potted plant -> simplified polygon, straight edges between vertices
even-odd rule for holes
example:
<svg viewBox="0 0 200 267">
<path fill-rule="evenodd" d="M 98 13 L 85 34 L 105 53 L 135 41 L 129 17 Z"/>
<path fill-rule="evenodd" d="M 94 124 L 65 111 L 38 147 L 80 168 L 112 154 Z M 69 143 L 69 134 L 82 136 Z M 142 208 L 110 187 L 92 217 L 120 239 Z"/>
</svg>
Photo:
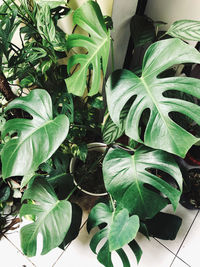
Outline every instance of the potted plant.
<svg viewBox="0 0 200 267">
<path fill-rule="evenodd" d="M 103 16 L 96 1 L 88 1 L 75 11 L 64 1 L 21 1 L 20 6 L 12 0 L 8 0 L 1 6 L 0 19 L 1 72 L 0 89 L 6 101 L 2 102 L 1 147 L 2 179 L 6 185 L 10 179 L 20 181 L 22 207 L 19 212 L 21 217 L 29 215 L 33 221 L 21 229 L 21 244 L 23 252 L 30 257 L 35 255 L 37 248 L 36 242 L 39 231 L 43 237 L 43 255 L 58 246 L 63 247 L 78 235 L 83 210 L 73 201 L 73 196 L 78 190 L 69 169 L 71 158 L 76 157 L 86 163 L 89 142 L 103 142 L 108 146 L 103 159 L 102 170 L 107 196 L 99 199 L 89 213 L 87 228 L 89 232 L 94 226 L 99 226 L 99 230 L 91 240 L 90 246 L 93 251 L 98 254 L 97 258 L 105 266 L 112 267 L 111 252 L 117 251 L 125 267 L 130 265 L 123 248 L 127 243 L 139 262 L 142 252 L 135 239 L 138 230 L 146 236 L 174 239 L 181 223 L 180 217 L 160 212 L 164 207 L 170 204 L 175 210 L 179 202 L 182 191 L 182 175 L 173 155 L 184 157 L 187 152 L 199 139 L 178 124 L 175 114 L 182 113 L 200 125 L 200 107 L 194 103 L 184 100 L 182 93 L 199 98 L 200 80 L 187 77 L 166 76 L 166 70 L 182 63 L 200 63 L 200 53 L 180 39 L 196 39 L 195 28 L 199 22 L 183 21 L 171 26 L 167 35 L 178 37 L 157 41 L 150 45 L 145 53 L 139 76 L 128 70 L 118 70 L 112 73 L 106 82 L 105 93 L 101 94 L 102 76 L 105 77 L 110 47 L 110 34 L 111 26 L 110 19 Z M 58 25 L 59 19 L 73 12 L 74 32 L 67 36 Z M 20 47 L 12 42 L 12 36 L 18 26 L 21 43 Z M 97 246 L 103 238 L 107 239 L 100 250 L 96 251 Z M 126 136 L 127 143 L 118 141 L 122 134 Z M 10 87 L 17 88 L 14 94 Z"/>
</svg>

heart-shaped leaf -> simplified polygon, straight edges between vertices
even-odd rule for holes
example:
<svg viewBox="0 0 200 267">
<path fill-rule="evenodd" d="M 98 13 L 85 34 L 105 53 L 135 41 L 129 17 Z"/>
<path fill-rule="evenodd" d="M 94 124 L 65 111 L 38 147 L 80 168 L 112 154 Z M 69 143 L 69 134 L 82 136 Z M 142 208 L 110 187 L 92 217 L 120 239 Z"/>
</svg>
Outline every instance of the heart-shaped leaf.
<svg viewBox="0 0 200 267">
<path fill-rule="evenodd" d="M 37 170 L 38 166 L 49 158 L 57 149 L 67 136 L 69 125 L 69 121 L 66 115 L 62 114 L 53 119 L 51 96 L 44 90 L 38 89 L 30 92 L 28 96 L 15 99 L 7 106 L 6 111 L 15 108 L 19 108 L 29 113 L 34 118 L 30 119 L 16 119 L 8 120 L 4 126 L 2 134 L 3 138 L 9 133 L 18 133 L 13 137 L 4 145 L 2 152 L 2 171 L 4 179 L 11 176 L 23 176 L 32 173 Z"/>
<path fill-rule="evenodd" d="M 37 177 L 33 182 L 29 188 L 25 192 L 21 201 L 31 199 L 37 202 L 34 204 L 23 204 L 20 210 L 20 216 L 31 215 L 36 216 L 36 221 L 23 227 L 20 232 L 21 242 L 21 246 L 24 254 L 30 257 L 36 255 L 37 245 L 37 239 L 38 233 L 41 233 L 43 237 L 43 244 L 42 255 L 46 254 L 52 249 L 60 245 L 64 238 L 70 226 L 71 220 L 71 204 L 66 200 L 59 201 L 52 187 L 42 178 Z"/>
<path fill-rule="evenodd" d="M 181 193 L 182 183 L 182 176 L 178 166 L 171 155 L 160 150 L 153 150 L 146 147 L 142 146 L 137 149 L 133 155 L 122 149 L 110 149 L 104 158 L 103 167 L 103 173 L 105 185 L 107 190 L 117 202 L 121 206 L 127 209 L 130 214 L 137 214 L 142 219 L 152 218 L 157 213 L 168 204 L 168 200 L 161 195 L 160 192 L 167 196 L 175 209 L 177 207 Z M 151 170 L 156 170 L 160 170 L 171 176 L 178 185 L 180 189 L 180 191 L 162 179 L 153 174 Z"/>
<path fill-rule="evenodd" d="M 109 79 L 106 86 L 106 91 L 108 107 L 110 115 L 113 121 L 118 125 L 120 124 L 120 114 L 123 108 L 128 101 L 132 101 L 131 106 L 126 119 L 125 132 L 129 137 L 150 147 L 164 150 L 177 155 L 184 157 L 190 147 L 199 140 L 194 136 L 180 126 L 169 117 L 172 112 L 177 112 L 187 116 L 200 125 L 200 107 L 193 103 L 180 99 L 180 93 L 176 98 L 164 95 L 166 92 L 171 91 L 186 93 L 194 96 L 200 98 L 200 80 L 187 77 L 181 77 L 159 78 L 159 74 L 176 64 L 191 62 L 200 63 L 200 53 L 194 48 L 186 44 L 182 41 L 178 39 L 169 39 L 154 43 L 148 49 L 144 57 L 141 77 L 136 76 L 135 74 L 127 70 L 120 70 L 113 73 Z M 142 115 L 145 110 L 149 110 L 150 114 L 145 126 L 144 138 L 141 139 L 139 126 Z"/>
<path fill-rule="evenodd" d="M 111 251 L 119 249 L 130 242 L 135 238 L 139 228 L 139 220 L 138 216 L 134 215 L 129 218 L 129 214 L 127 209 L 123 209 L 117 213 L 110 228 L 109 237 L 109 247 Z"/>
<path fill-rule="evenodd" d="M 177 21 L 172 24 L 167 32 L 167 34 L 171 35 L 173 37 L 177 37 L 184 40 L 200 41 L 200 21 L 188 20 L 181 20 Z"/>
<path fill-rule="evenodd" d="M 69 74 L 70 71 L 75 65 L 80 64 L 80 66 L 70 77 L 66 79 L 66 84 L 69 92 L 79 96 L 81 96 L 84 94 L 87 84 L 87 80 L 88 70 L 92 70 L 91 87 L 88 95 L 93 95 L 97 93 L 99 89 L 101 80 L 101 71 L 102 69 L 105 76 L 109 54 L 110 42 L 110 35 L 109 31 L 107 31 L 101 11 L 97 3 L 93 1 L 88 1 L 79 8 L 75 10 L 73 18 L 73 22 L 79 26 L 89 34 L 89 36 L 78 34 L 73 34 L 68 37 L 68 50 L 74 47 L 81 47 L 87 49 L 87 53 L 74 55 L 70 57 L 67 66 Z"/>
<path fill-rule="evenodd" d="M 111 251 L 116 251 L 120 257 L 122 261 L 124 266 L 130 267 L 129 259 L 128 258 L 122 247 L 127 244 L 131 249 L 139 262 L 142 252 L 140 248 L 134 240 L 135 237 L 139 229 L 139 220 L 138 216 L 134 215 L 130 217 L 127 209 L 116 210 L 112 211 L 110 207 L 103 203 L 98 203 L 91 211 L 88 220 L 87 228 L 89 232 L 93 227 L 100 225 L 104 225 L 104 227 L 98 232 L 94 235 L 91 241 L 90 246 L 93 252 L 97 254 L 96 249 L 99 243 L 103 238 L 107 239 L 105 243 L 101 248 L 98 253 L 98 260 L 105 266 L 113 267 L 111 256 Z"/>
</svg>

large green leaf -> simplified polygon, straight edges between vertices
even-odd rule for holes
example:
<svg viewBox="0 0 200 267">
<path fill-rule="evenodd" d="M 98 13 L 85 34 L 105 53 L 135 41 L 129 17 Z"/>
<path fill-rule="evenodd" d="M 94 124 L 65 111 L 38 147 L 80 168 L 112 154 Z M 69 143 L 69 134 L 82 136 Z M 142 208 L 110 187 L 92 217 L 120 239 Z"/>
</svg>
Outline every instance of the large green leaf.
<svg viewBox="0 0 200 267">
<path fill-rule="evenodd" d="M 200 21 L 188 20 L 181 20 L 177 21 L 172 24 L 167 32 L 167 34 L 171 35 L 173 37 L 177 37 L 184 40 L 200 41 Z"/>
<path fill-rule="evenodd" d="M 89 232 L 94 226 L 105 225 L 101 230 L 94 235 L 91 241 L 90 246 L 93 252 L 97 255 L 96 249 L 100 241 L 104 238 L 106 238 L 106 242 L 101 248 L 98 253 L 98 259 L 104 266 L 109 267 L 113 267 L 111 256 L 111 251 L 116 251 L 121 258 L 124 267 L 130 267 L 130 264 L 125 252 L 122 248 L 124 245 L 128 244 L 131 249 L 136 256 L 139 263 L 139 261 L 142 253 L 140 248 L 134 240 L 135 237 L 139 229 L 139 220 L 138 216 L 134 215 L 130 217 L 127 209 L 116 210 L 112 211 L 110 207 L 103 203 L 98 203 L 91 211 L 88 219 L 87 228 Z"/>
<path fill-rule="evenodd" d="M 86 31 L 90 35 L 88 36 L 77 34 L 73 34 L 68 37 L 68 48 L 69 50 L 74 47 L 79 47 L 86 48 L 87 52 L 86 54 L 80 54 L 74 55 L 69 58 L 68 65 L 68 73 L 75 65 L 80 64 L 79 68 L 68 78 L 66 80 L 67 87 L 69 92 L 79 96 L 82 96 L 84 93 L 87 85 L 87 81 L 88 69 L 92 70 L 91 87 L 88 95 L 93 95 L 97 93 L 99 89 L 101 80 L 101 71 L 105 76 L 109 54 L 110 42 L 110 35 L 109 31 L 107 31 L 101 11 L 97 3 L 93 1 L 88 1 L 84 4 L 74 12 L 73 20 L 74 24 L 76 24 Z"/>
<path fill-rule="evenodd" d="M 135 74 L 127 70 L 119 70 L 113 73 L 109 79 L 106 86 L 106 92 L 109 112 L 112 119 L 118 126 L 120 123 L 120 114 L 127 101 L 132 101 L 131 106 L 126 119 L 125 132 L 128 136 L 139 142 L 151 147 L 161 149 L 180 156 L 183 158 L 190 147 L 199 140 L 172 120 L 169 115 L 173 112 L 177 112 L 187 116 L 200 125 L 200 107 L 193 103 L 181 99 L 169 97 L 163 94 L 169 91 L 169 90 L 183 92 L 200 98 L 200 80 L 186 77 L 180 77 L 158 78 L 159 74 L 176 64 L 191 62 L 200 63 L 200 54 L 196 49 L 186 44 L 182 41 L 178 39 L 168 39 L 151 44 L 144 57 L 141 77 L 136 76 Z M 139 126 L 142 115 L 145 110 L 150 110 L 150 115 L 145 126 L 144 141 L 141 139 Z"/>
<path fill-rule="evenodd" d="M 106 189 L 117 202 L 119 204 L 123 207 L 129 210 L 130 214 L 137 214 L 142 219 L 152 218 L 157 213 L 168 204 L 168 200 L 164 197 L 166 196 L 172 204 L 175 209 L 178 205 L 182 187 L 182 176 L 177 164 L 169 154 L 160 150 L 153 150 L 146 147 L 142 146 L 137 149 L 133 155 L 122 149 L 110 149 L 104 158 L 103 167 L 103 175 Z M 180 188 L 180 191 L 167 182 L 153 174 L 152 170 L 156 170 L 160 170 L 172 176 Z M 165 195 L 163 197 L 160 192 Z"/>
<path fill-rule="evenodd" d="M 26 175 L 35 171 L 41 163 L 46 161 L 57 149 L 66 137 L 69 129 L 69 121 L 66 115 L 62 114 L 54 118 L 52 114 L 52 104 L 50 96 L 45 90 L 37 89 L 32 91 L 28 96 L 15 99 L 7 106 L 6 111 L 15 108 L 21 109 L 29 113 L 32 117 L 32 119 L 24 119 L 20 118 L 16 119 L 8 120 L 4 126 L 2 134 L 3 138 L 9 133 L 11 134 L 16 133 L 13 138 L 10 139 L 4 146 L 2 152 L 2 166 L 3 178 L 6 178 L 10 176 L 22 175 Z"/>
<path fill-rule="evenodd" d="M 33 182 L 29 188 L 25 192 L 21 201 L 31 199 L 37 202 L 34 204 L 23 204 L 20 210 L 20 216 L 31 215 L 36 217 L 36 221 L 23 227 L 20 232 L 21 242 L 21 246 L 24 254 L 30 257 L 36 255 L 37 245 L 37 239 L 38 233 L 41 233 L 43 237 L 43 244 L 42 255 L 46 254 L 52 249 L 60 245 L 64 238 L 70 226 L 72 213 L 71 204 L 66 200 L 59 201 L 52 187 L 42 178 L 37 177 Z"/>
</svg>

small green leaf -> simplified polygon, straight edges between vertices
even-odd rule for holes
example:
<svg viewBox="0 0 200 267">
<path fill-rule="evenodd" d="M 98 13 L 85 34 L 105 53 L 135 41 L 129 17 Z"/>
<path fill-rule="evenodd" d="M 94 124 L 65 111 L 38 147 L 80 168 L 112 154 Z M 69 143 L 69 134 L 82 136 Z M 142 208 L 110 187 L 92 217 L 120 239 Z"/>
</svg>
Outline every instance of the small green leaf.
<svg viewBox="0 0 200 267">
<path fill-rule="evenodd" d="M 134 254 L 136 254 L 137 260 L 139 261 L 141 253 L 141 250 L 137 243 L 132 241 L 135 237 L 139 229 L 139 219 L 137 215 L 129 217 L 129 213 L 127 209 L 124 209 L 112 211 L 110 207 L 103 203 L 98 203 L 91 211 L 88 218 L 87 229 L 89 231 L 96 226 L 101 226 L 100 228 L 101 230 L 94 235 L 90 242 L 90 246 L 93 252 L 98 254 L 97 259 L 105 266 L 108 267 L 113 266 L 112 262 L 111 253 L 115 250 L 118 254 L 123 262 L 124 266 L 130 266 L 128 258 L 122 247 L 127 244 L 129 245 Z M 98 253 L 96 252 L 97 247 L 100 241 L 106 237 L 106 241 L 100 249 Z"/>
<path fill-rule="evenodd" d="M 5 185 L 1 185 L 0 192 L 0 203 L 7 201 L 10 196 L 11 191 L 9 186 Z"/>
<path fill-rule="evenodd" d="M 110 117 L 111 116 L 108 116 L 103 125 L 101 131 L 102 131 L 103 139 L 104 143 L 109 144 L 110 144 L 119 138 L 124 132 L 123 122 L 118 125 L 118 126 L 114 123 Z"/>
<path fill-rule="evenodd" d="M 190 20 L 180 20 L 175 22 L 170 26 L 170 27 L 166 34 L 171 35 L 172 37 L 176 37 L 185 40 L 200 41 L 200 21 Z"/>
<path fill-rule="evenodd" d="M 37 245 L 37 239 L 38 233 L 41 233 L 43 237 L 43 244 L 42 255 L 47 253 L 54 248 L 60 245 L 64 238 L 70 226 L 71 221 L 72 211 L 70 202 L 63 200 L 59 201 L 57 197 L 51 186 L 42 178 L 37 177 L 33 182 L 29 188 L 25 192 L 22 201 L 30 199 L 35 200 L 38 204 L 23 204 L 20 210 L 20 216 L 32 215 L 36 217 L 36 221 L 23 227 L 20 232 L 21 242 L 21 246 L 24 254 L 31 257 L 36 255 Z"/>
<path fill-rule="evenodd" d="M 135 238 L 137 233 L 139 229 L 139 225 L 140 225 L 138 216 L 134 215 L 129 218 L 129 213 L 127 209 L 123 209 L 116 215 L 112 224 L 110 228 L 109 237 L 109 250 L 111 251 L 119 249 L 130 242 Z"/>
</svg>

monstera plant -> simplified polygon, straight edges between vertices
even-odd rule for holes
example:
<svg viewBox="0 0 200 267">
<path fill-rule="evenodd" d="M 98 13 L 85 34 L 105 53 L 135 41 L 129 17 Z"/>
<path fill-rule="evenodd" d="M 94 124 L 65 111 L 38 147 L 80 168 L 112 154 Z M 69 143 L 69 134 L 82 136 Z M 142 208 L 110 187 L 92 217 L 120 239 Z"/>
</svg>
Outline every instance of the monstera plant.
<svg viewBox="0 0 200 267">
<path fill-rule="evenodd" d="M 75 10 L 65 1 L 20 0 L 19 6 L 14 0 L 5 0 L 0 9 L 0 57 L 1 61 L 0 78 L 0 90 L 2 94 L 1 135 L 1 171 L 2 183 L 9 189 L 12 180 L 20 183 L 21 201 L 20 217 L 29 216 L 33 221 L 22 228 L 20 233 L 22 250 L 29 257 L 36 255 L 37 249 L 37 237 L 40 232 L 43 237 L 43 255 L 58 246 L 63 248 L 78 235 L 82 217 L 82 210 L 79 205 L 73 202 L 73 196 L 79 188 L 74 183 L 69 168 L 71 158 L 76 157 L 85 162 L 87 157 L 87 143 L 93 141 L 103 141 L 107 146 L 102 165 L 103 179 L 108 196 L 98 199 L 98 203 L 89 212 L 87 227 L 89 233 L 97 225 L 99 229 L 91 240 L 90 246 L 100 263 L 107 267 L 113 267 L 111 252 L 116 251 L 120 257 L 124 266 L 131 266 L 123 246 L 128 245 L 135 255 L 138 263 L 143 252 L 135 239 L 139 231 L 147 237 L 152 236 L 174 240 L 182 220 L 174 215 L 163 213 L 162 209 L 168 205 L 177 208 L 182 191 L 183 180 L 181 171 L 176 161 L 176 157 L 184 157 L 192 145 L 199 141 L 199 136 L 190 131 L 193 125 L 200 125 L 200 109 L 198 100 L 200 96 L 200 80 L 182 75 L 169 75 L 167 71 L 191 63 L 200 64 L 200 52 L 182 40 L 199 40 L 199 22 L 189 21 L 181 21 L 174 23 L 162 39 L 155 41 L 153 37 L 145 52 L 140 74 L 125 69 L 114 71 L 107 80 L 101 95 L 101 88 L 106 72 L 110 50 L 112 24 L 110 18 L 103 16 L 97 1 L 87 1 Z M 74 27 L 69 35 L 60 27 L 59 20 L 66 16 L 72 16 Z M 17 28 L 21 45 L 12 42 Z M 97 247 L 102 239 L 104 243 L 97 251 Z M 1 204 L 9 198 L 0 197 Z M 144 36 L 153 36 L 144 34 L 140 43 L 144 44 Z M 12 198 L 12 187 L 9 192 Z"/>
</svg>

